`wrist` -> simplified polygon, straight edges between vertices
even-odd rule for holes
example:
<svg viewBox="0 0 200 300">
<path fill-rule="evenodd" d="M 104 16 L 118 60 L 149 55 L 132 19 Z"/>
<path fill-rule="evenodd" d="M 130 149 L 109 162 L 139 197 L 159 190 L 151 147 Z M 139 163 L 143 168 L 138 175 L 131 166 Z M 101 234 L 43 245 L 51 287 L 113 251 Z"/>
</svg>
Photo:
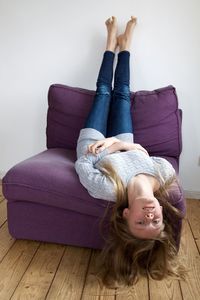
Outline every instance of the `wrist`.
<svg viewBox="0 0 200 300">
<path fill-rule="evenodd" d="M 119 140 L 117 141 L 107 148 L 108 149 L 108 153 L 113 153 L 119 151 L 124 150 L 124 142 L 123 142 Z"/>
</svg>

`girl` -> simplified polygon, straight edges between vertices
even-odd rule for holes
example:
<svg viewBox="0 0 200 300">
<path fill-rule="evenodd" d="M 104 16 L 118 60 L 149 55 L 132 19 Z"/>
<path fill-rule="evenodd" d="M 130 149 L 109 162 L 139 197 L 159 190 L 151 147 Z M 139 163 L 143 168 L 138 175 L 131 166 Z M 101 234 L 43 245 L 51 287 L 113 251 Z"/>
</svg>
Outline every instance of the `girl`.
<svg viewBox="0 0 200 300">
<path fill-rule="evenodd" d="M 93 197 L 115 202 L 111 220 L 109 238 L 101 256 L 101 274 L 104 283 L 108 285 L 116 281 L 131 284 L 137 281 L 139 274 L 149 274 L 152 278 L 161 279 L 168 275 L 181 275 L 181 270 L 175 260 L 177 251 L 172 228 L 163 218 L 163 209 L 169 210 L 175 219 L 182 216 L 167 200 L 167 187 L 175 180 L 175 170 L 167 160 L 157 157 L 150 157 L 147 151 L 141 145 L 133 143 L 133 128 L 130 110 L 130 92 L 129 85 L 130 77 L 129 64 L 132 33 L 136 24 L 136 18 L 132 17 L 128 22 L 125 31 L 122 35 L 117 36 L 117 22 L 114 16 L 106 21 L 108 35 L 106 48 L 97 81 L 97 88 L 92 108 L 86 121 L 85 128 L 81 130 L 77 145 L 77 160 L 75 164 L 75 168 L 81 183 Z M 112 91 L 113 65 L 116 48 L 119 47 L 118 59 L 114 79 L 114 87 Z"/>
</svg>

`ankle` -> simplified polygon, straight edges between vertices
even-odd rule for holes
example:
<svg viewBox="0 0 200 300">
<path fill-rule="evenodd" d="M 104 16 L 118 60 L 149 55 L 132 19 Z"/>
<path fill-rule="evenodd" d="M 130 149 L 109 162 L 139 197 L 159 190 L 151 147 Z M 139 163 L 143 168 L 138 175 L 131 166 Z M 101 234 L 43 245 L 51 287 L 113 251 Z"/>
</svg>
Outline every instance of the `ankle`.
<svg viewBox="0 0 200 300">
<path fill-rule="evenodd" d="M 124 34 L 122 36 L 121 34 L 118 38 L 119 51 L 121 52 L 124 51 L 130 51 L 131 39 L 132 38 L 128 37 Z"/>
</svg>

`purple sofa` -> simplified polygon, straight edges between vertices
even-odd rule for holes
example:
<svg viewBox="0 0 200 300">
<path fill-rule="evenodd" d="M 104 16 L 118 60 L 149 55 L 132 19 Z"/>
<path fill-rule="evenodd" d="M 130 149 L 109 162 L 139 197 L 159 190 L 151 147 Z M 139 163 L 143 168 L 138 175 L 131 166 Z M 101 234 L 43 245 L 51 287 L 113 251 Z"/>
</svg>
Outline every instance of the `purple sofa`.
<svg viewBox="0 0 200 300">
<path fill-rule="evenodd" d="M 16 165 L 8 171 L 3 180 L 3 193 L 7 201 L 9 233 L 16 239 L 28 239 L 94 248 L 102 248 L 104 241 L 100 233 L 99 224 L 109 202 L 104 200 L 92 198 L 80 183 L 74 168 L 74 163 L 76 159 L 76 143 L 80 130 L 83 126 L 93 99 L 94 91 L 54 84 L 49 88 L 48 100 L 49 104 L 47 118 L 47 150 L 40 153 Z M 178 173 L 179 165 L 179 158 L 182 146 L 181 133 L 181 123 L 182 115 L 178 105 L 176 92 L 173 85 L 152 91 L 143 91 L 131 93 L 132 107 L 132 113 L 134 121 L 135 135 L 135 141 L 145 147 L 151 155 L 164 157 L 170 161 Z M 170 193 L 172 204 L 185 213 L 185 203 L 181 187 L 177 184 Z M 175 223 L 175 236 L 178 247 L 180 238 L 181 226 L 180 220 Z M 111 212 L 113 204 L 109 203 L 109 208 Z"/>
</svg>

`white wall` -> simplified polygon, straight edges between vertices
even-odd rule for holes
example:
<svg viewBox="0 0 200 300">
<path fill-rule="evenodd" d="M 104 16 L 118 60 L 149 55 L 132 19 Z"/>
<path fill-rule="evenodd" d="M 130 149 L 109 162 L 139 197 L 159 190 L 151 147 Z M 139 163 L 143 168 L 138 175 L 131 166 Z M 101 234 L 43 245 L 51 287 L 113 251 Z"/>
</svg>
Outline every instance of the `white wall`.
<svg viewBox="0 0 200 300">
<path fill-rule="evenodd" d="M 106 31 L 103 20 L 112 15 L 116 15 L 119 20 L 119 28 L 122 33 L 126 21 L 132 14 L 137 16 L 138 24 L 135 32 L 132 50 L 133 54 L 131 63 L 132 77 L 132 90 L 153 89 L 171 84 L 176 87 L 179 98 L 179 104 L 183 111 L 183 152 L 181 156 L 180 176 L 185 190 L 192 192 L 192 196 L 200 196 L 200 167 L 198 163 L 200 155 L 200 140 L 198 115 L 200 111 L 199 99 L 200 91 L 199 75 L 200 65 L 200 0 L 170 0 L 166 1 L 154 0 L 149 1 L 139 0 L 128 0 L 124 1 L 108 0 L 95 1 L 91 0 L 78 1 L 74 0 L 20 0 L 16 1 L 6 0 L 0 0 L 0 122 L 0 171 L 2 175 L 14 164 L 45 149 L 45 134 L 48 86 L 52 83 L 59 83 L 86 88 L 94 89 L 98 70 L 104 48 Z"/>
</svg>

